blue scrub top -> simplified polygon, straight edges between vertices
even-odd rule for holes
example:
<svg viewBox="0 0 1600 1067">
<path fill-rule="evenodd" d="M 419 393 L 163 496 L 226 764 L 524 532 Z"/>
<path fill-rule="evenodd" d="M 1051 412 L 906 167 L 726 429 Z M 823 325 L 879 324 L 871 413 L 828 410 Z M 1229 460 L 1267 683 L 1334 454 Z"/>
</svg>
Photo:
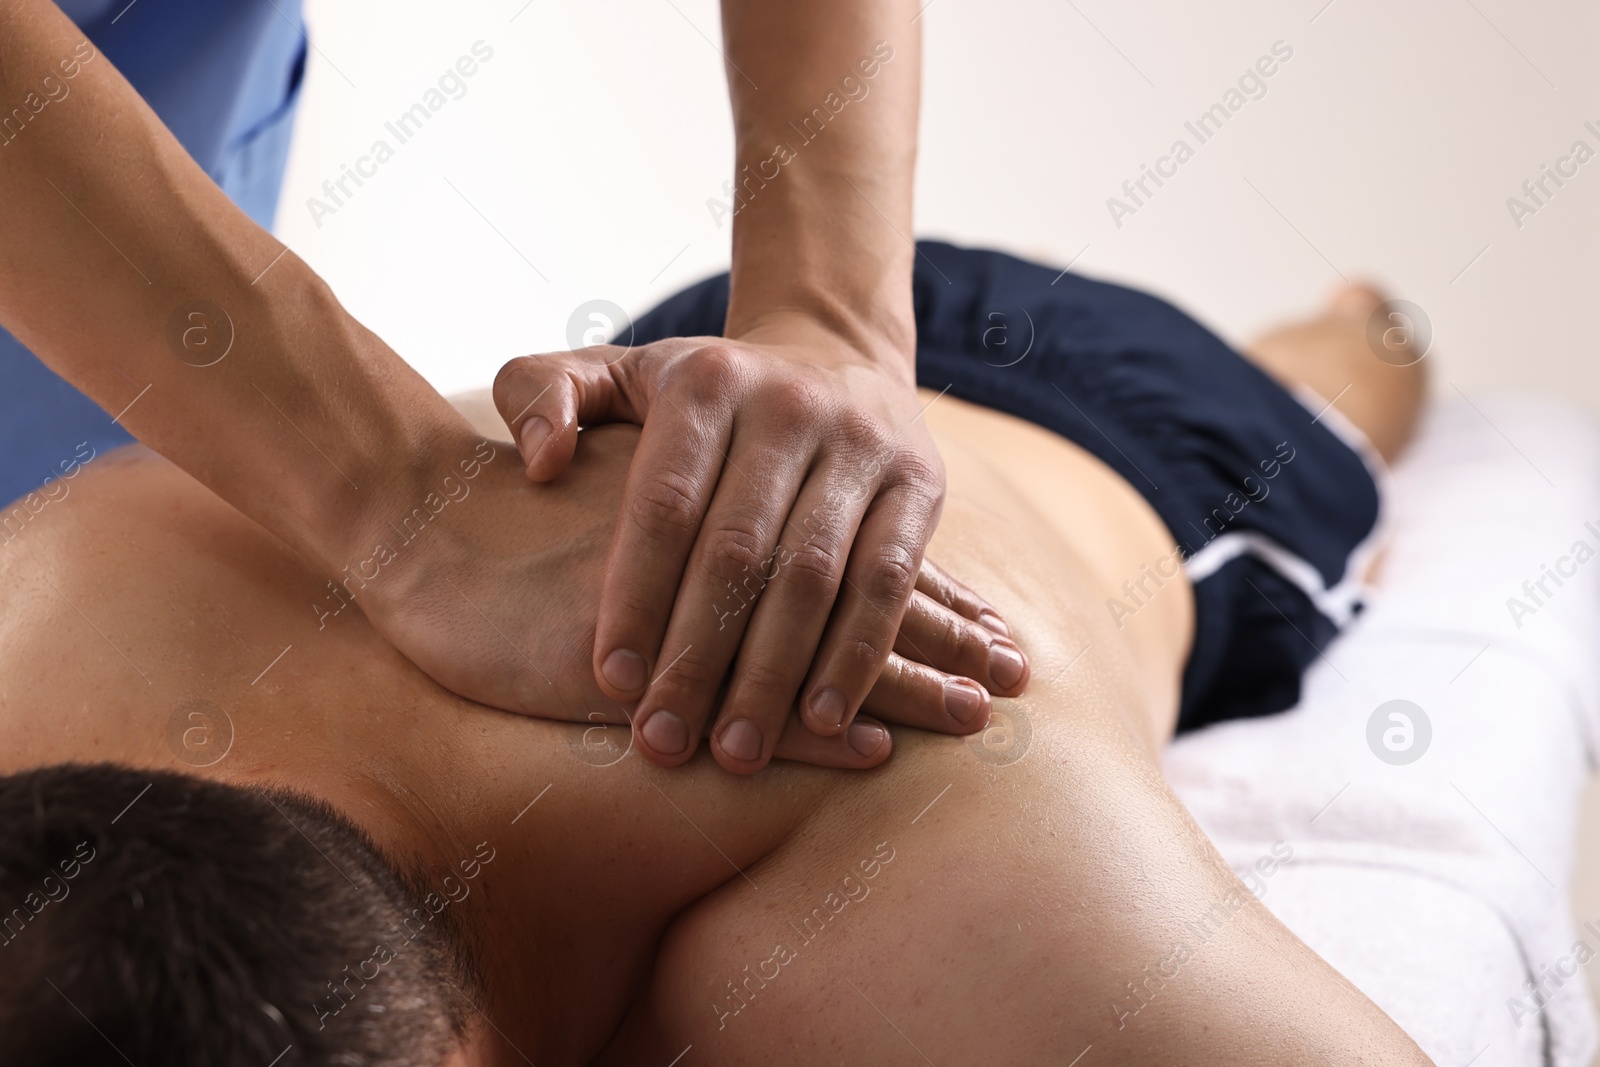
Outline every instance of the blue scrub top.
<svg viewBox="0 0 1600 1067">
<path fill-rule="evenodd" d="M 271 227 L 286 161 L 294 111 L 299 97 L 307 49 L 299 0 L 130 0 L 58 0 L 58 5 L 137 90 L 198 163 L 241 208 L 263 227 Z M 9 334 L 0 330 L 0 501 L 13 501 L 92 454 L 98 455 L 133 440 L 112 417 L 51 371 Z M 0 545 L 10 539 L 0 531 Z"/>
</svg>

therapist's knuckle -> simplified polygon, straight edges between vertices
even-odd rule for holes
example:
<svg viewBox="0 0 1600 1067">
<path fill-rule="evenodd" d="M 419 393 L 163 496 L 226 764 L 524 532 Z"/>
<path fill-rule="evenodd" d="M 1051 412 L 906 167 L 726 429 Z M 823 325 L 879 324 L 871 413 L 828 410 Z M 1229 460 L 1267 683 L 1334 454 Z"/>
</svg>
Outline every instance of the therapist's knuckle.
<svg viewBox="0 0 1600 1067">
<path fill-rule="evenodd" d="M 878 672 L 873 683 L 874 689 L 885 689 L 903 694 L 913 694 L 927 699 L 931 696 L 930 703 L 937 700 L 937 696 L 917 692 L 923 676 L 911 668 L 909 661 L 899 656 L 887 655 L 878 667 Z"/>
<path fill-rule="evenodd" d="M 731 346 L 713 344 L 701 346 L 686 354 L 678 361 L 671 373 L 671 385 L 691 404 L 706 405 L 722 401 L 736 390 L 743 376 L 743 355 Z"/>
<path fill-rule="evenodd" d="M 777 579 L 804 600 L 812 601 L 829 599 L 834 596 L 841 582 L 843 567 L 842 554 L 835 541 L 811 538 L 785 550 Z"/>
<path fill-rule="evenodd" d="M 934 643 L 945 649 L 941 654 L 947 662 L 939 667 L 964 674 L 973 679 L 988 679 L 990 654 L 993 635 L 988 635 L 979 630 L 974 623 L 965 625 L 960 621 L 954 619 L 945 621 L 946 636 L 942 639 L 934 639 Z"/>
<path fill-rule="evenodd" d="M 668 689 L 682 695 L 703 694 L 714 687 L 719 686 L 725 674 L 725 666 L 712 658 L 709 649 L 702 650 L 698 645 L 690 645 L 686 651 L 670 662 L 661 679 Z"/>
<path fill-rule="evenodd" d="M 897 479 L 883 493 L 883 503 L 893 508 L 900 517 L 899 528 L 904 539 L 924 545 L 931 536 L 943 508 L 945 488 L 942 482 L 919 481 L 911 482 Z"/>
<path fill-rule="evenodd" d="M 917 568 L 917 555 L 907 546 L 894 540 L 871 548 L 865 560 L 860 583 L 863 595 L 879 609 L 896 607 L 907 599 L 914 587 Z"/>
<path fill-rule="evenodd" d="M 740 664 L 733 682 L 733 691 L 741 705 L 766 712 L 769 716 L 778 710 L 774 705 L 781 701 L 782 710 L 786 711 L 798 689 L 801 679 L 795 669 L 764 659 L 753 658 Z"/>
<path fill-rule="evenodd" d="M 902 448 L 895 452 L 893 464 L 892 481 L 902 486 L 923 504 L 936 504 L 942 501 L 945 488 L 945 474 L 942 462 L 936 457 L 914 448 Z"/>
<path fill-rule="evenodd" d="M 652 539 L 674 539 L 693 532 L 699 527 L 700 509 L 693 485 L 686 478 L 671 471 L 664 471 L 642 483 L 631 496 L 628 505 L 628 514 L 638 529 Z"/>
<path fill-rule="evenodd" d="M 737 584 L 746 580 L 762 581 L 769 561 L 759 523 L 747 517 L 732 516 L 719 520 L 716 528 L 705 530 L 704 565 L 710 574 L 726 582 Z"/>
<path fill-rule="evenodd" d="M 824 414 L 827 404 L 816 384 L 799 375 L 784 375 L 768 383 L 764 389 L 767 408 L 773 421 L 779 428 L 795 431 L 807 429 Z"/>
<path fill-rule="evenodd" d="M 835 650 L 834 669 L 843 674 L 870 680 L 874 683 L 888 658 L 889 647 L 874 634 L 863 632 L 848 634 Z"/>
<path fill-rule="evenodd" d="M 864 461 L 890 450 L 890 433 L 877 416 L 867 412 L 856 410 L 846 410 L 839 413 L 835 423 L 834 436 L 843 449 Z"/>
<path fill-rule="evenodd" d="M 926 633 L 919 633 L 917 643 L 919 647 L 925 647 L 937 650 L 947 656 L 954 653 L 969 652 L 976 643 L 970 639 L 967 631 L 958 624 L 953 616 L 942 612 L 930 612 L 925 624 L 927 628 Z"/>
<path fill-rule="evenodd" d="M 628 587 L 611 595 L 608 616 L 612 621 L 615 635 L 630 635 L 650 628 L 645 621 L 664 615 L 662 603 L 648 597 L 644 587 Z M 645 641 L 642 636 L 633 640 Z M 629 638 L 623 637 L 625 643 Z M 665 606 L 670 608 L 670 602 Z"/>
</svg>

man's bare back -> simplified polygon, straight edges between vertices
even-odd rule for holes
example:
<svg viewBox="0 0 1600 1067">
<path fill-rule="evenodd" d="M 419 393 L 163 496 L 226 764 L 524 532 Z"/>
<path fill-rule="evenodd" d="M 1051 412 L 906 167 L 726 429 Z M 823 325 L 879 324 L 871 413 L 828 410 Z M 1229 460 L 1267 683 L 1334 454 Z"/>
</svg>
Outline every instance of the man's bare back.
<svg viewBox="0 0 1600 1067">
<path fill-rule="evenodd" d="M 1132 489 L 1083 451 L 1029 425 L 946 398 L 927 411 L 949 470 L 950 498 L 931 554 L 959 578 L 990 593 L 1032 661 L 1034 682 L 1025 698 L 996 701 L 997 723 L 971 740 L 897 730 L 892 760 L 876 772 L 828 771 L 782 763 L 748 779 L 726 774 L 703 753 L 681 770 L 655 769 L 627 751 L 626 729 L 539 722 L 460 702 L 406 662 L 351 608 L 330 614 L 326 582 L 273 538 L 160 459 L 137 451 L 100 459 L 0 557 L 8 608 L 0 633 L 0 773 L 65 761 L 107 760 L 255 785 L 284 785 L 324 798 L 370 833 L 385 852 L 441 874 L 493 850 L 457 911 L 486 979 L 471 1058 L 505 1063 L 666 1063 L 693 1046 L 683 1063 L 1069 1062 L 1092 1046 L 1096 1062 L 1142 1063 L 1180 1046 L 1188 1062 L 1304 1062 L 1312 1053 L 1424 1063 L 1394 1025 L 1247 897 L 1161 782 L 1154 758 L 1171 729 L 1193 611 L 1185 584 L 1174 579 L 1120 630 L 1107 620 L 1104 599 L 1143 564 L 1173 553 L 1171 535 Z M 574 616 L 574 655 L 584 656 L 584 568 L 599 566 L 635 432 L 587 431 L 572 473 L 547 491 L 571 494 L 570 547 L 553 563 L 550 608 Z M 1117 1015 L 1115 1002 L 1222 900 L 1240 904 L 1134 1018 Z M 203 758 L 181 740 L 196 709 L 209 716 Z"/>
</svg>

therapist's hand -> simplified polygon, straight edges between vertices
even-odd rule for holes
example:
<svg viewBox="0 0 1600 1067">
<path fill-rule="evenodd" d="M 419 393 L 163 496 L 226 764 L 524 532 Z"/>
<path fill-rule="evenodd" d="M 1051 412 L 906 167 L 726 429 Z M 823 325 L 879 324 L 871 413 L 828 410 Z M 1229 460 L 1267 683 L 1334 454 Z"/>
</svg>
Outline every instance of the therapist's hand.
<svg viewBox="0 0 1600 1067">
<path fill-rule="evenodd" d="M 353 531 L 339 557 L 350 561 L 348 568 L 330 567 L 330 573 L 350 575 L 348 588 L 373 626 L 440 685 L 480 702 L 544 718 L 596 725 L 628 723 L 631 709 L 601 692 L 591 667 L 602 575 L 639 429 L 610 425 L 585 433 L 582 445 L 564 477 L 543 486 L 529 483 L 513 448 L 469 434 L 441 432 L 411 488 L 373 515 L 364 533 Z M 940 707 L 946 676 L 895 654 L 850 729 L 824 737 L 780 716 L 773 757 L 835 768 L 866 769 L 889 758 L 893 738 L 869 715 L 883 711 L 927 728 L 959 733 L 980 729 L 987 717 L 987 700 L 968 725 L 954 720 Z M 975 622 L 982 605 L 940 585 L 939 571 L 928 569 L 899 638 L 929 645 L 938 638 L 943 655 L 972 658 L 993 634 Z M 316 606 L 327 628 L 351 624 L 331 595 Z M 591 736 L 616 737 L 590 731 L 578 756 L 587 758 L 605 751 L 586 747 Z"/>
<path fill-rule="evenodd" d="M 955 732 L 978 728 L 988 709 L 987 693 L 1020 693 L 1028 668 L 998 615 L 968 589 L 923 564 L 923 551 L 937 523 L 943 499 L 943 469 L 907 368 L 886 360 L 870 360 L 808 319 L 765 320 L 736 339 L 672 339 L 630 349 L 602 346 L 511 361 L 495 380 L 495 403 L 519 443 L 529 478 L 541 483 L 561 476 L 574 453 L 580 425 L 626 420 L 645 427 L 627 479 L 599 606 L 593 665 L 600 687 L 617 701 L 639 701 L 634 725 L 646 757 L 666 766 L 682 763 L 708 731 L 716 758 L 729 770 L 751 772 L 768 762 L 793 707 L 819 736 L 843 733 L 897 650 L 903 654 L 874 696 L 873 712 L 889 721 Z"/>
</svg>

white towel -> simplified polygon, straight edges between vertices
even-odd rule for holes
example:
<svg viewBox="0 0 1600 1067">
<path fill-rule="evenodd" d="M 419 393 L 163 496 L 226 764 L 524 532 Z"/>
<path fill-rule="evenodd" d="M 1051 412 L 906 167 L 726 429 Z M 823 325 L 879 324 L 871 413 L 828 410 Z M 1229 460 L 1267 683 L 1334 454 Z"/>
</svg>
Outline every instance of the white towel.
<svg viewBox="0 0 1600 1067">
<path fill-rule="evenodd" d="M 1388 502 L 1394 538 L 1368 611 L 1317 662 L 1308 674 L 1301 705 L 1282 716 L 1228 723 L 1182 738 L 1169 749 L 1168 779 L 1228 860 L 1242 873 L 1280 841 L 1293 850 L 1293 862 L 1257 884 L 1267 906 L 1382 1007 L 1440 1064 L 1587 1067 L 1595 1050 L 1595 1022 L 1585 982 L 1587 950 L 1600 953 L 1600 920 L 1593 933 L 1574 928 L 1567 895 L 1578 800 L 1600 735 L 1600 430 L 1588 417 L 1543 396 L 1448 397 L 1428 410 L 1419 439 L 1395 471 Z M 1404 721 L 1388 719 L 1396 707 L 1411 723 L 1411 763 L 1385 762 L 1405 745 Z M 1370 742 L 1369 723 L 1382 704 L 1410 701 L 1386 710 Z"/>
</svg>

